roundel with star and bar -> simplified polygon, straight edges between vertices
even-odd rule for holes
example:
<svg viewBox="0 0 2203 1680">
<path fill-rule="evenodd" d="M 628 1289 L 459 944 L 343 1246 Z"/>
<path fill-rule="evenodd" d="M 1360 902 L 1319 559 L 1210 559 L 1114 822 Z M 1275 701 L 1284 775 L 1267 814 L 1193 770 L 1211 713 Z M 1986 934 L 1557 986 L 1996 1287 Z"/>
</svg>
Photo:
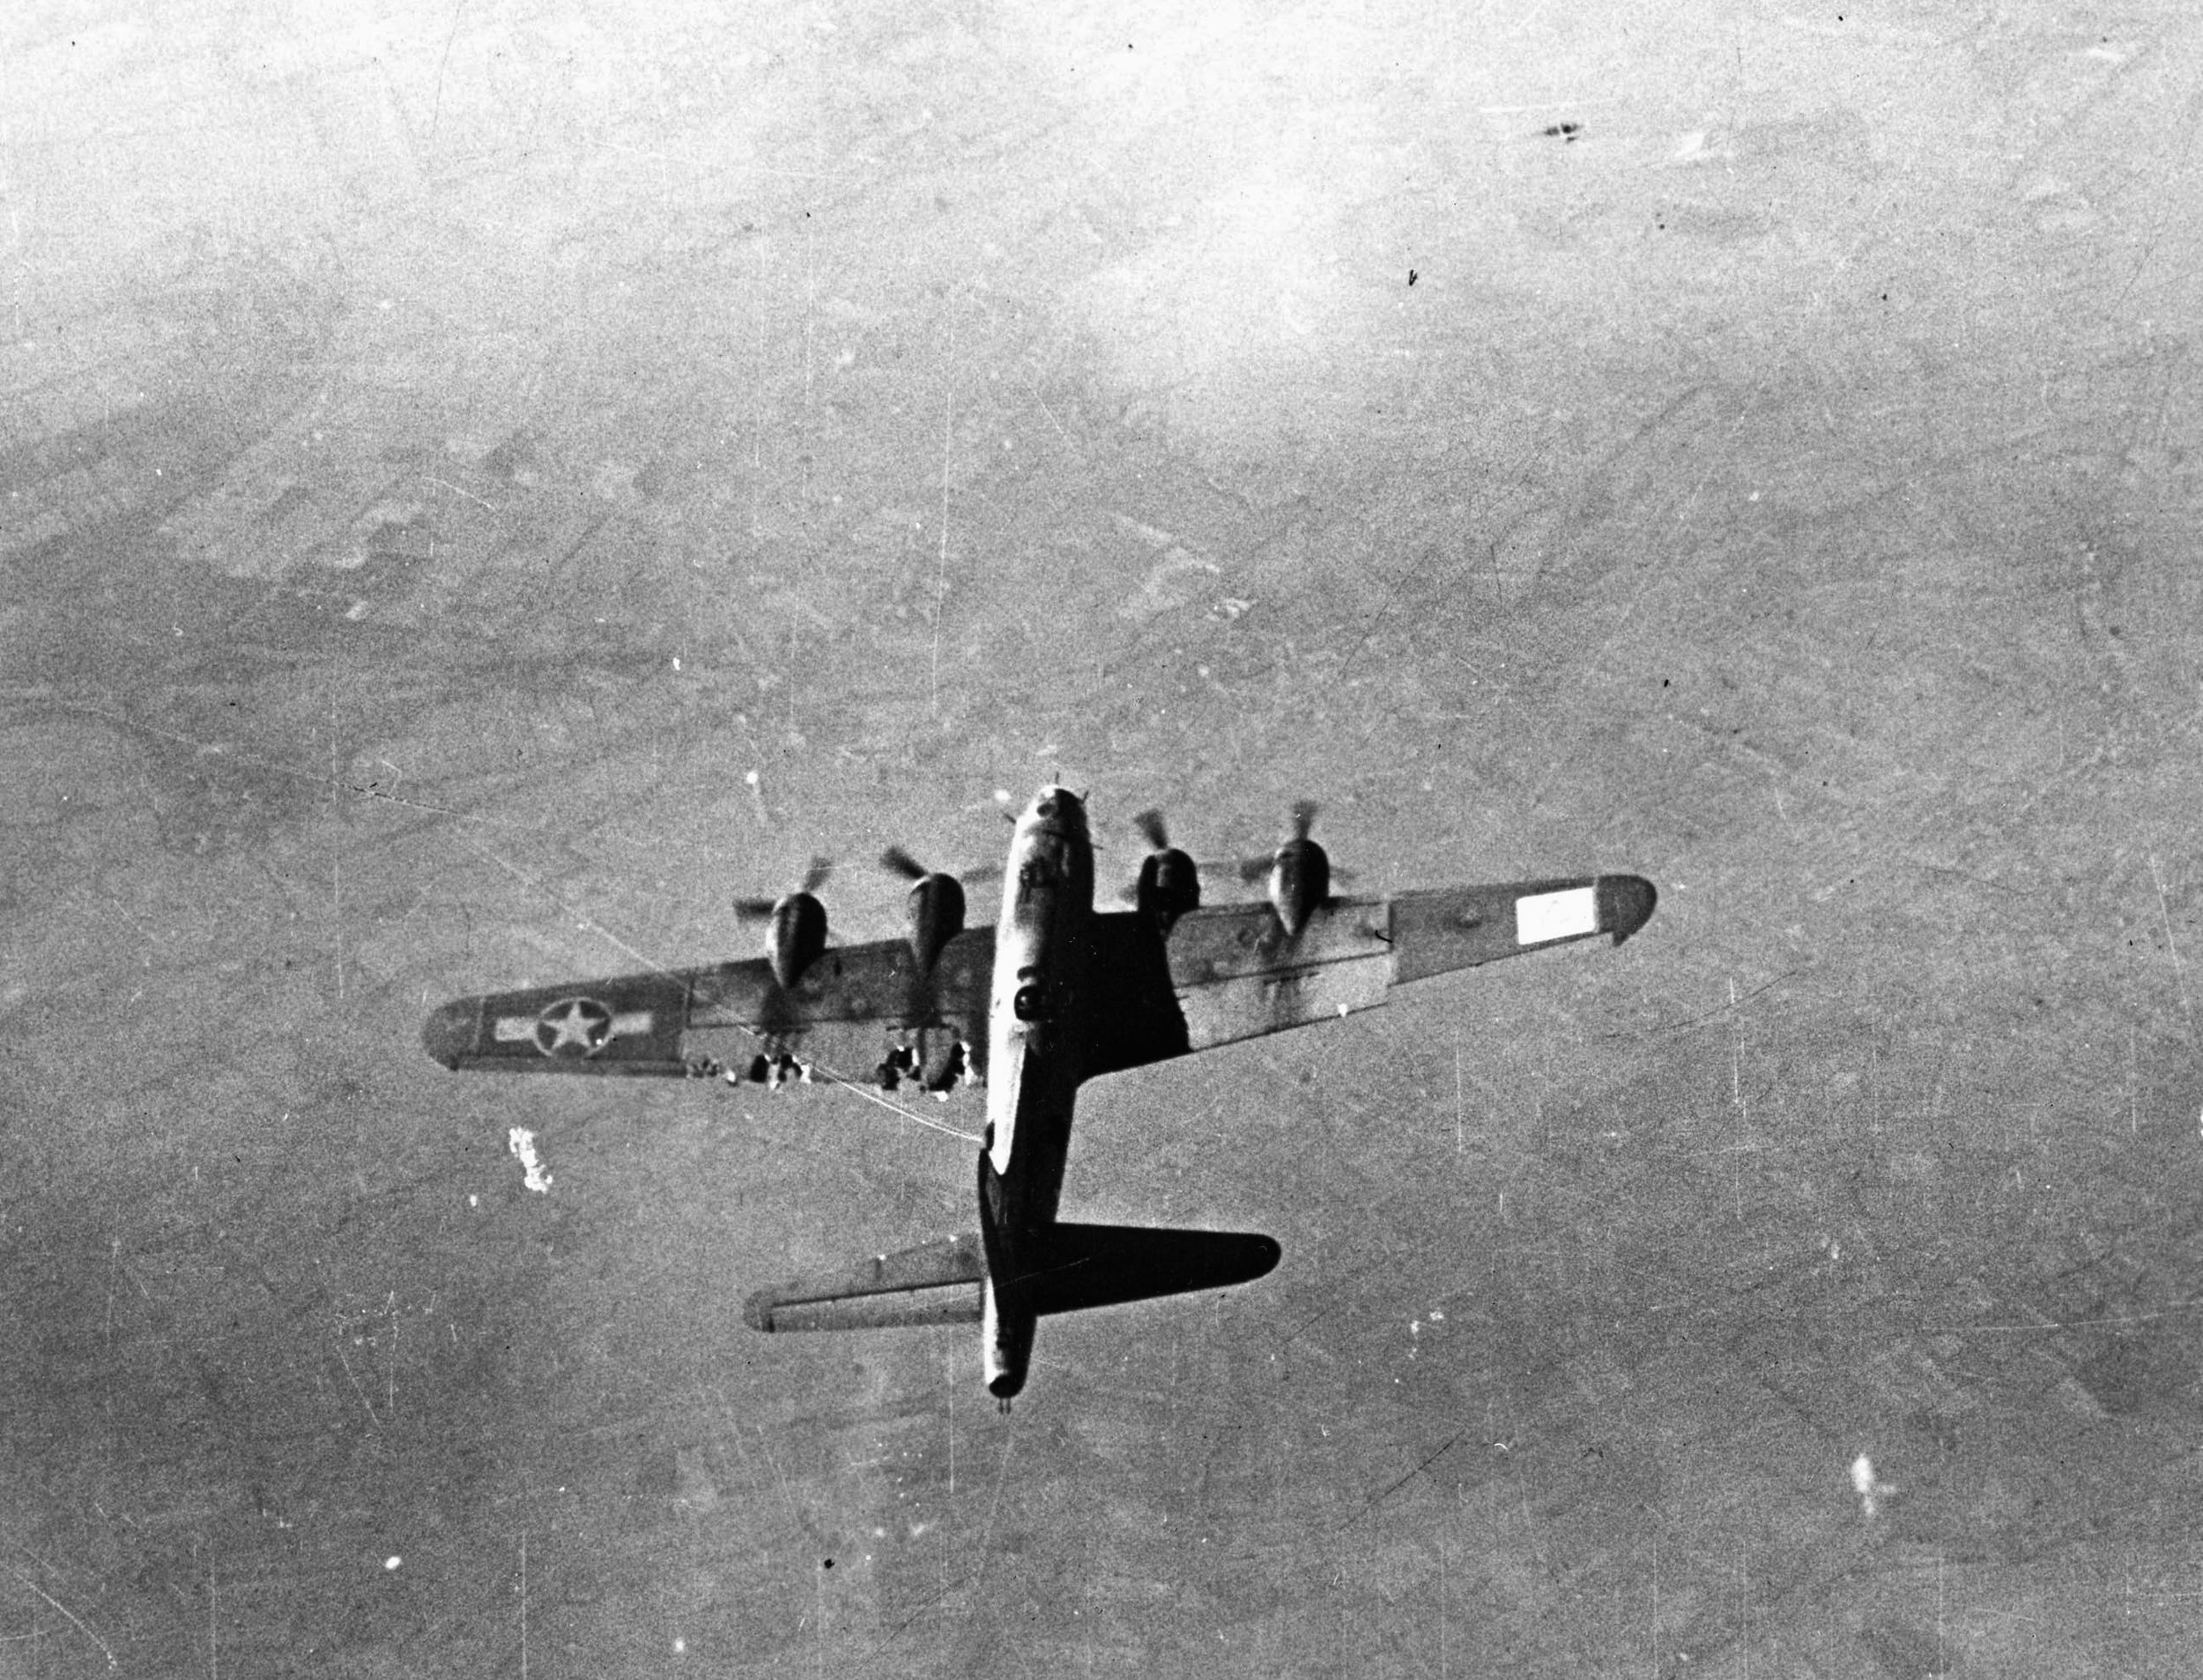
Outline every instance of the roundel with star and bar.
<svg viewBox="0 0 2203 1680">
<path fill-rule="evenodd" d="M 556 1057 L 586 1057 L 595 1055 L 607 1043 L 612 1033 L 613 1018 L 610 1009 L 596 999 L 583 996 L 562 999 L 545 1008 L 536 1020 L 532 1040 L 544 1055 Z"/>
</svg>

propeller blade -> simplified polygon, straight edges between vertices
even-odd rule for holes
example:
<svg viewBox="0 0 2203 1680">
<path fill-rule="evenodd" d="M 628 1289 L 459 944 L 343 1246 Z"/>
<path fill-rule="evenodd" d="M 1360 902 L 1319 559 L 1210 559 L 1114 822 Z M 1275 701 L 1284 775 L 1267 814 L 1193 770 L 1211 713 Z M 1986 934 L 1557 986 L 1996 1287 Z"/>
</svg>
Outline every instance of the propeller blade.
<svg viewBox="0 0 2203 1680">
<path fill-rule="evenodd" d="M 1148 809 L 1135 815 L 1131 819 L 1132 825 L 1142 836 L 1151 849 L 1159 852 L 1168 849 L 1168 838 L 1161 812 L 1156 809 Z"/>
<path fill-rule="evenodd" d="M 900 847 L 891 845 L 883 851 L 879 860 L 883 868 L 912 882 L 921 879 L 930 872 L 906 850 Z"/>
<path fill-rule="evenodd" d="M 1261 880 L 1268 874 L 1275 860 L 1272 854 L 1245 857 L 1237 861 L 1236 869 L 1241 881 L 1250 883 Z"/>
<path fill-rule="evenodd" d="M 781 900 L 759 897 L 740 897 L 733 899 L 733 907 L 738 916 L 746 919 L 761 919 L 772 916 Z M 813 893 L 830 876 L 833 865 L 830 859 L 815 855 L 810 861 L 799 886 L 796 891 L 805 894 Z"/>
<path fill-rule="evenodd" d="M 1294 840 L 1307 840 L 1318 808 L 1311 800 L 1302 799 L 1294 802 L 1292 810 L 1293 836 Z"/>
</svg>

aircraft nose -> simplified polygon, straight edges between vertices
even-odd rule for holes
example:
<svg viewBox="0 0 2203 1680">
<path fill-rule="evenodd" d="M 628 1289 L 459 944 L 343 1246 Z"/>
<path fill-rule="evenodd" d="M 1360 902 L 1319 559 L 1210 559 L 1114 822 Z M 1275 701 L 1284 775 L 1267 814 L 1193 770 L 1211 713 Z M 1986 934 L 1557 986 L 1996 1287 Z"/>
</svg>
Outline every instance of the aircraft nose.
<svg viewBox="0 0 2203 1680">
<path fill-rule="evenodd" d="M 473 1051 L 478 1036 L 479 1017 L 478 999 L 461 999 L 441 1006 L 428 1015 L 422 1030 L 422 1043 L 429 1057 L 447 1068 L 456 1070 L 462 1060 Z"/>
<path fill-rule="evenodd" d="M 1061 784 L 1049 784 L 1040 790 L 1032 807 L 1032 815 L 1044 824 L 1051 824 L 1065 829 L 1085 829 L 1086 818 L 1083 799 Z"/>
</svg>

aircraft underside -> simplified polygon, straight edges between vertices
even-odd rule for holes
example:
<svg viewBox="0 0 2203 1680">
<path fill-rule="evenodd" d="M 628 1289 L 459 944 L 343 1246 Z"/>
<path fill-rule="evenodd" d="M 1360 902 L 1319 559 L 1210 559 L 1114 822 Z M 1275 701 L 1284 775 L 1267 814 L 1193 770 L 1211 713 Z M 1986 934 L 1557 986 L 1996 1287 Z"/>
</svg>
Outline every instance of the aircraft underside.
<svg viewBox="0 0 2203 1680">
<path fill-rule="evenodd" d="M 1024 1387 L 1042 1317 L 1248 1282 L 1275 1267 L 1280 1245 L 1261 1233 L 1087 1225 L 1057 1219 L 1077 1094 L 1085 1080 L 1383 1005 L 1396 986 L 1596 936 L 1622 943 L 1650 920 L 1658 895 L 1641 877 L 1608 875 L 1429 890 L 1375 899 L 1337 896 L 1327 854 L 1308 833 L 1313 808 L 1296 807 L 1293 836 L 1243 874 L 1267 883 L 1262 901 L 1204 907 L 1195 862 L 1170 845 L 1155 812 L 1136 821 L 1151 847 L 1127 910 L 1097 910 L 1083 802 L 1050 787 L 1018 819 L 997 925 L 967 929 L 961 885 L 890 848 L 887 862 L 911 880 L 909 937 L 835 948 L 817 892 L 828 866 L 815 859 L 798 888 L 775 901 L 745 901 L 769 929 L 763 958 L 464 998 L 432 1013 L 422 1033 L 430 1055 L 450 1069 L 707 1077 L 773 1088 L 819 1080 L 948 1095 L 985 1085 L 989 1120 L 978 1163 L 977 1231 L 753 1292 L 745 1317 L 760 1331 L 980 1324 L 987 1387 L 1004 1404 Z"/>
</svg>

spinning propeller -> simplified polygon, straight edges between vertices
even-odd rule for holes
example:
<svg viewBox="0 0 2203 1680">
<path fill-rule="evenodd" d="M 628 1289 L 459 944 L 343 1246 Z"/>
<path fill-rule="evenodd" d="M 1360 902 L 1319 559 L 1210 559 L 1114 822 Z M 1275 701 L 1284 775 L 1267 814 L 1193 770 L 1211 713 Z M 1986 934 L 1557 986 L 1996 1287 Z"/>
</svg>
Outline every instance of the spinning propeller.
<svg viewBox="0 0 2203 1680">
<path fill-rule="evenodd" d="M 809 862 L 799 886 L 791 892 L 776 899 L 756 897 L 738 898 L 732 901 L 735 913 L 742 918 L 754 920 L 771 916 L 780 906 L 786 904 L 792 899 L 812 897 L 830 877 L 833 870 L 832 861 L 823 856 L 813 856 Z"/>
<path fill-rule="evenodd" d="M 1237 863 L 1238 871 L 1242 881 L 1252 882 L 1264 878 L 1272 870 L 1279 855 L 1289 847 L 1313 843 L 1309 837 L 1319 807 L 1311 800 L 1302 799 L 1294 801 L 1291 808 L 1291 836 L 1276 852 L 1243 857 Z"/>
<path fill-rule="evenodd" d="M 1160 932 L 1167 936 L 1177 919 L 1200 905 L 1198 867 L 1189 855 L 1171 845 L 1161 811 L 1151 809 L 1137 813 L 1131 823 L 1149 847 L 1131 896 L 1140 913 L 1154 919 Z"/>
<path fill-rule="evenodd" d="M 1257 856 L 1242 859 L 1238 869 L 1243 881 L 1267 879 L 1268 896 L 1288 937 L 1298 935 L 1314 911 L 1329 902 L 1331 870 L 1326 851 L 1309 836 L 1317 809 L 1313 801 L 1297 800 L 1291 808 L 1291 836 L 1267 857 Z"/>
<path fill-rule="evenodd" d="M 900 846 L 889 846 L 879 856 L 882 867 L 912 883 L 908 899 L 910 949 L 922 973 L 931 974 L 942 950 L 963 929 L 966 894 L 957 876 L 929 870 Z"/>
<path fill-rule="evenodd" d="M 900 846 L 891 845 L 882 852 L 879 862 L 884 869 L 914 883 L 923 880 L 935 872 L 929 870 Z"/>
<path fill-rule="evenodd" d="M 822 856 L 812 857 L 797 889 L 775 899 L 738 898 L 732 905 L 737 915 L 745 920 L 768 919 L 766 953 L 776 980 L 783 988 L 792 989 L 824 951 L 827 928 L 827 910 L 815 894 L 832 872 L 831 861 Z"/>
</svg>

